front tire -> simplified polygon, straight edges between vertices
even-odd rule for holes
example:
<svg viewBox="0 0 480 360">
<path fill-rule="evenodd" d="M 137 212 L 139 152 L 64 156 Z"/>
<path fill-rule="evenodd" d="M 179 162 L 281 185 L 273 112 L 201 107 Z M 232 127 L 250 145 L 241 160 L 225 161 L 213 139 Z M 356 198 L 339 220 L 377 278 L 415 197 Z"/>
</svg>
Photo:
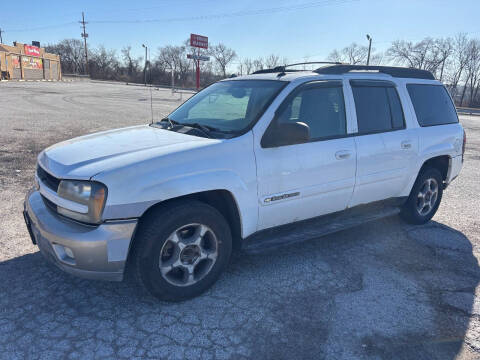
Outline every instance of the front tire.
<svg viewBox="0 0 480 360">
<path fill-rule="evenodd" d="M 443 179 L 441 173 L 435 168 L 427 168 L 420 173 L 405 204 L 402 209 L 401 214 L 402 218 L 409 223 L 414 224 L 423 224 L 429 221 L 435 214 L 440 204 L 443 193 Z"/>
<path fill-rule="evenodd" d="M 141 224 L 136 237 L 136 246 L 134 257 L 137 279 L 150 293 L 161 300 L 172 301 L 182 301 L 200 295 L 214 284 L 229 262 L 232 250 L 232 238 L 230 229 L 224 217 L 214 208 L 204 203 L 197 201 L 179 201 L 166 206 L 162 206 L 148 214 Z"/>
</svg>

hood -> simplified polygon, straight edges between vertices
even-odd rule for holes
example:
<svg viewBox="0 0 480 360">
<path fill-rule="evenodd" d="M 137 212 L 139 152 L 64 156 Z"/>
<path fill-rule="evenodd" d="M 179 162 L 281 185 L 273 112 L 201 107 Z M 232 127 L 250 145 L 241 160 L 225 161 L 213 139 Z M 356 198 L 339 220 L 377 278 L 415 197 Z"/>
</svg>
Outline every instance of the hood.
<svg viewBox="0 0 480 360">
<path fill-rule="evenodd" d="M 38 158 L 39 163 L 57 178 L 88 179 L 105 170 L 126 165 L 175 152 L 183 151 L 218 142 L 219 140 L 205 138 L 183 134 L 146 125 L 137 126 L 107 131 L 84 136 L 61 142 L 50 147 L 41 152 Z"/>
</svg>

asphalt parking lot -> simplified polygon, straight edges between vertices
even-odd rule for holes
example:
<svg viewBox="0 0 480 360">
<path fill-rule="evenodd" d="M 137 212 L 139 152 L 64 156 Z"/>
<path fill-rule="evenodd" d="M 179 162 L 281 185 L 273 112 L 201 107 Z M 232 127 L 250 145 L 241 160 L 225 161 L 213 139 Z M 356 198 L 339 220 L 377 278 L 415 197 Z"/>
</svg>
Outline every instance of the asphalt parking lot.
<svg viewBox="0 0 480 360">
<path fill-rule="evenodd" d="M 150 92 L 143 87 L 89 82 L 53 83 L 35 82 L 29 83 L 7 82 L 0 86 L 0 359 L 129 359 L 133 358 L 208 359 L 480 359 L 480 218 L 479 192 L 480 180 L 480 117 L 461 116 L 468 140 L 464 167 L 460 176 L 446 191 L 439 211 L 431 222 L 423 226 L 413 227 L 394 217 L 311 241 L 257 255 L 237 255 L 226 273 L 214 287 L 201 297 L 179 304 L 162 303 L 142 292 L 133 282 L 111 283 L 82 280 L 63 273 L 47 263 L 29 239 L 21 213 L 24 195 L 32 184 L 37 153 L 49 145 L 78 135 L 119 127 L 150 122 Z M 159 119 L 189 96 L 164 90 L 152 90 L 154 117 Z"/>
</svg>

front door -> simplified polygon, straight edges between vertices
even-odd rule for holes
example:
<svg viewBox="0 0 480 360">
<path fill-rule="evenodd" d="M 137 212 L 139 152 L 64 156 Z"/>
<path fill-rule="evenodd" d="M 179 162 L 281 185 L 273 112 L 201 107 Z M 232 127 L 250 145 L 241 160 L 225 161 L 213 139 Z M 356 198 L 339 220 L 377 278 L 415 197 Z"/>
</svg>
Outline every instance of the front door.
<svg viewBox="0 0 480 360">
<path fill-rule="evenodd" d="M 257 168 L 259 212 L 259 230 L 310 218 L 345 209 L 351 197 L 355 182 L 356 160 L 355 140 L 347 133 L 347 115 L 341 81 L 315 81 L 301 85 L 289 95 L 278 109 L 266 133 L 279 122 L 301 122 L 309 126 L 310 132 L 310 142 L 263 148 L 260 142 L 256 142 L 255 149 Z M 261 138 L 263 134 L 258 134 L 257 138 Z"/>
</svg>

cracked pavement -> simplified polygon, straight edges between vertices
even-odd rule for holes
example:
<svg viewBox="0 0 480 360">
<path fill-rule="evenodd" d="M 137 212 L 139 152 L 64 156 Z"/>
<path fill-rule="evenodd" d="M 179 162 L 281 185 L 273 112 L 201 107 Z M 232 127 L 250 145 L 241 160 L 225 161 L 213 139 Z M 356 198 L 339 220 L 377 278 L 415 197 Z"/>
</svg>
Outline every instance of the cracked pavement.
<svg viewBox="0 0 480 360">
<path fill-rule="evenodd" d="M 255 255 L 238 254 L 217 284 L 205 294 L 192 300 L 176 304 L 160 302 L 145 293 L 129 278 L 121 283 L 96 282 L 73 277 L 48 264 L 30 240 L 21 215 L 23 197 L 33 182 L 36 156 L 44 147 L 71 137 L 102 130 L 148 122 L 150 117 L 149 92 L 144 87 L 91 82 L 54 83 L 0 83 L 0 206 L 0 359 L 313 359 L 480 359 L 480 230 L 478 196 L 480 172 L 480 117 L 461 116 L 467 135 L 466 161 L 461 175 L 446 191 L 439 211 L 431 222 L 423 226 L 408 226 L 395 216 L 321 238 Z M 161 89 L 153 90 L 155 117 L 159 119 L 189 96 Z"/>
</svg>

